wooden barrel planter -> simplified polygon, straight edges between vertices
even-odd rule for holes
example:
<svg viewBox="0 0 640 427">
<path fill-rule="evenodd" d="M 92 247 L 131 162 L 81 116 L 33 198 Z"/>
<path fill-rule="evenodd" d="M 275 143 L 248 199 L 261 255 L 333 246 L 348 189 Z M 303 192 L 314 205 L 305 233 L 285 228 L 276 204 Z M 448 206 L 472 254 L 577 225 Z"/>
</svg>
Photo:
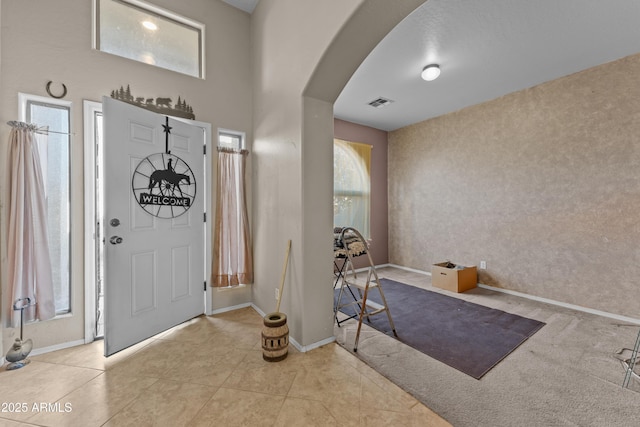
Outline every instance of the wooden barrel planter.
<svg viewBox="0 0 640 427">
<path fill-rule="evenodd" d="M 263 358 L 265 361 L 274 362 L 280 361 L 286 358 L 288 353 L 289 330 L 287 324 L 287 319 L 286 314 L 278 312 L 273 312 L 265 316 L 263 320 L 264 326 L 262 333 L 262 340 Z"/>
</svg>

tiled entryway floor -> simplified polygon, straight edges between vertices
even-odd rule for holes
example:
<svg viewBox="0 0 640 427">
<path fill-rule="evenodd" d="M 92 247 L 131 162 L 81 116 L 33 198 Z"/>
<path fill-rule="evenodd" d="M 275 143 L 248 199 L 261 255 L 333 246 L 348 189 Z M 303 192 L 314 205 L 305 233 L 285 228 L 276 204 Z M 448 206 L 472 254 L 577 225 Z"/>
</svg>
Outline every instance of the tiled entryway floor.
<svg viewBox="0 0 640 427">
<path fill-rule="evenodd" d="M 450 426 L 447 422 L 335 343 L 301 354 L 290 344 L 288 357 L 279 363 L 263 361 L 260 337 L 263 326 L 262 317 L 250 307 L 212 316 L 201 316 L 106 359 L 102 355 L 103 341 L 32 357 L 29 366 L 13 371 L 0 370 L 0 402 L 12 403 L 4 406 L 5 412 L 0 412 L 0 427 L 37 426 L 171 426 L 421 426 Z M 26 411 L 17 413 L 17 404 Z"/>
</svg>

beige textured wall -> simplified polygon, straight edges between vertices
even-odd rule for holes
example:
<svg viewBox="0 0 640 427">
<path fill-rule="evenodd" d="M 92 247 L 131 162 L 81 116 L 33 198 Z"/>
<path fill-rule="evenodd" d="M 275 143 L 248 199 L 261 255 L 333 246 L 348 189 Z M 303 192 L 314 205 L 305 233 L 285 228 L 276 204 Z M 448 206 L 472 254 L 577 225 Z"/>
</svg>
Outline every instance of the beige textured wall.
<svg viewBox="0 0 640 427">
<path fill-rule="evenodd" d="M 320 175 L 315 181 L 305 182 L 305 149 L 302 132 L 305 119 L 302 92 L 324 50 L 337 30 L 358 5 L 359 0 L 344 2 L 317 2 L 294 0 L 260 2 L 252 15 L 254 79 L 254 134 L 253 155 L 254 257 L 255 283 L 252 289 L 254 304 L 267 314 L 277 308 L 273 290 L 279 287 L 287 240 L 293 240 L 280 311 L 287 315 L 291 338 L 303 346 L 327 338 L 333 332 L 329 317 L 318 319 L 312 312 L 322 305 L 322 296 L 312 296 L 314 292 L 320 292 L 323 288 L 315 283 L 305 270 L 305 258 L 322 249 L 322 243 L 304 236 L 309 232 L 304 226 L 305 209 L 304 184 L 316 185 L 306 193 L 308 200 L 322 200 L 325 181 Z M 330 224 L 322 225 L 329 219 L 330 205 L 325 212 L 316 210 L 316 228 L 330 229 Z M 305 239 L 310 246 L 308 251 L 304 250 Z M 331 131 L 331 121 L 324 128 Z M 321 153 L 316 163 L 323 162 Z M 315 317 L 314 321 L 306 322 L 310 317 Z M 304 331 L 316 327 L 311 333 Z M 327 232 L 327 247 L 330 236 Z"/>
<path fill-rule="evenodd" d="M 67 100 L 72 101 L 72 182 L 71 186 L 72 212 L 72 316 L 29 325 L 25 328 L 25 337 L 33 338 L 38 348 L 84 339 L 84 298 L 83 255 L 84 177 L 82 103 L 84 99 L 98 101 L 118 86 L 130 84 L 134 93 L 156 96 L 182 97 L 193 107 L 197 120 L 210 123 L 214 132 L 220 127 L 247 132 L 248 139 L 252 137 L 250 34 L 250 15 L 217 0 L 190 0 L 178 2 L 170 0 L 152 0 L 155 4 L 206 24 L 206 79 L 199 79 L 96 51 L 91 48 L 92 2 L 73 0 L 3 0 L 1 4 L 2 25 L 1 38 L 2 59 L 0 74 L 0 164 L 4 166 L 9 128 L 4 122 L 18 118 L 18 92 L 47 96 L 45 89 L 46 82 L 53 79 L 55 88 L 62 81 L 68 88 Z M 250 289 L 242 289 L 235 291 L 212 291 L 213 309 L 250 302 Z M 0 305 L 0 324 L 6 322 L 11 304 L 6 288 L 6 239 L 1 235 L 2 263 L 0 269 L 2 274 L 3 298 Z M 3 328 L 4 349 L 11 345 L 19 330 Z M 3 199 L 1 231 L 5 229 L 5 205 Z M 5 174 L 1 174 L 0 190 L 4 191 Z M 215 156 L 211 157 L 214 178 L 215 176 Z"/>
<path fill-rule="evenodd" d="M 391 132 L 389 140 L 389 181 L 390 249 L 390 262 L 427 271 L 432 263 L 445 260 L 470 265 L 486 260 L 488 269 L 480 272 L 479 282 L 534 295 L 627 316 L 640 317 L 640 301 L 636 296 L 640 279 L 640 224 L 638 220 L 640 201 L 640 55 L 635 55 L 525 90 L 479 105 Z"/>
<path fill-rule="evenodd" d="M 305 348 L 333 338 L 332 290 L 331 286 L 332 248 L 332 177 L 333 103 L 356 68 L 387 33 L 424 0 L 405 0 L 401 2 L 390 2 L 386 0 L 261 0 L 252 16 L 254 152 L 253 162 L 254 261 L 256 282 L 252 288 L 254 304 L 267 313 L 275 308 L 274 290 L 279 284 L 286 241 L 292 238 L 292 252 L 280 310 L 287 314 L 291 339 Z"/>
</svg>

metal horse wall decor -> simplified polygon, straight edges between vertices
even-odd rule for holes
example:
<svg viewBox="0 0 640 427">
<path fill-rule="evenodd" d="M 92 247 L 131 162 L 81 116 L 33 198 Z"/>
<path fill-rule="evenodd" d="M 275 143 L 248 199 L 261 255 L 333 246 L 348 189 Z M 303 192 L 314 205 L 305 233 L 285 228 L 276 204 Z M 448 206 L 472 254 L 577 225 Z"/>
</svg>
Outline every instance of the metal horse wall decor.
<svg viewBox="0 0 640 427">
<path fill-rule="evenodd" d="M 143 210 L 158 218 L 175 218 L 188 211 L 196 197 L 196 179 L 189 165 L 180 158 L 169 151 L 169 136 L 171 129 L 167 116 L 164 127 L 165 137 L 165 152 L 152 154 L 148 156 L 139 163 L 134 172 L 132 179 L 132 188 L 136 201 Z"/>
</svg>

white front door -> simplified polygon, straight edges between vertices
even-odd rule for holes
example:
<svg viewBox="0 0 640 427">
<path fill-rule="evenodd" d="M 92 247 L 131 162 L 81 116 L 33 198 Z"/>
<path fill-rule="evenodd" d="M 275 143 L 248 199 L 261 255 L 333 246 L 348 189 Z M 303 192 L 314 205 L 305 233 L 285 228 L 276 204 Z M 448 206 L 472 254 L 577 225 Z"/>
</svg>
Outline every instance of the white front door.
<svg viewBox="0 0 640 427">
<path fill-rule="evenodd" d="M 105 323 L 105 357 L 194 317 L 204 313 L 205 277 L 205 205 L 204 132 L 201 128 L 112 99 L 103 97 L 104 128 L 104 177 Z"/>
</svg>

